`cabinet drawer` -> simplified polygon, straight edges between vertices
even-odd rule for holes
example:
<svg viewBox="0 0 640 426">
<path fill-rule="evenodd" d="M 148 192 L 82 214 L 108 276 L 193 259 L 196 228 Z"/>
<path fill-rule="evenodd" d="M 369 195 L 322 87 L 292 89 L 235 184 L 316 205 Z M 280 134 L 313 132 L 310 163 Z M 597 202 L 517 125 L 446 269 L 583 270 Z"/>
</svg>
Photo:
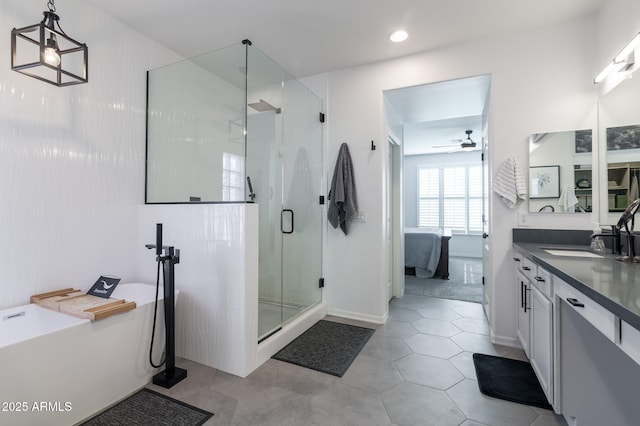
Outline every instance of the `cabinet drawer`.
<svg viewBox="0 0 640 426">
<path fill-rule="evenodd" d="M 620 346 L 623 351 L 638 364 L 640 364 L 640 330 L 633 327 L 624 321 L 621 321 L 620 342 Z"/>
<path fill-rule="evenodd" d="M 517 267 L 518 268 L 516 269 L 522 273 L 525 273 L 524 272 L 522 268 L 523 262 L 525 258 L 523 254 L 519 252 L 514 250 L 513 253 L 513 259 L 516 263 Z"/>
<path fill-rule="evenodd" d="M 616 319 L 615 315 L 576 289 L 555 276 L 555 295 L 559 298 L 580 315 L 588 322 L 613 342 L 616 342 L 616 327 L 615 325 Z"/>
<path fill-rule="evenodd" d="M 553 298 L 552 297 L 553 291 L 553 282 L 552 275 L 542 267 L 538 266 L 537 265 L 536 272 L 531 280 L 532 284 L 543 294 L 549 299 Z"/>
<path fill-rule="evenodd" d="M 520 265 L 522 272 L 529 280 L 533 281 L 533 279 L 536 274 L 537 265 L 532 261 L 529 259 L 525 257 L 523 257 L 521 262 Z"/>
</svg>

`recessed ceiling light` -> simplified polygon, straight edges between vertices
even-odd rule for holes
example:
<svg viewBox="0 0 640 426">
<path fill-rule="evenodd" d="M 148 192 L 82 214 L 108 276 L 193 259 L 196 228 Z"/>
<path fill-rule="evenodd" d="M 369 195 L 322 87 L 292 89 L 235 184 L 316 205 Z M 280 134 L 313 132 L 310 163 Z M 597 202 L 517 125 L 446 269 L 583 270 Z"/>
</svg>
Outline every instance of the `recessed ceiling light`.
<svg viewBox="0 0 640 426">
<path fill-rule="evenodd" d="M 390 35 L 390 40 L 394 42 L 401 42 L 407 39 L 408 35 L 407 31 L 401 30 L 397 30 L 399 31 L 396 31 Z"/>
</svg>

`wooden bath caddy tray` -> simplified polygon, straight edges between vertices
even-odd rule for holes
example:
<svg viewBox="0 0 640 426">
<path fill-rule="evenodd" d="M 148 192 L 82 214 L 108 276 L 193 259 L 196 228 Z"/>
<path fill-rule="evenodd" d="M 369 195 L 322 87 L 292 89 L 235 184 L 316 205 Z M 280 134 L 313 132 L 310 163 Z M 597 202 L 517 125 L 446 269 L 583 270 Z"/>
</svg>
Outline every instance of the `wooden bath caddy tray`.
<svg viewBox="0 0 640 426">
<path fill-rule="evenodd" d="M 136 308 L 136 302 L 127 302 L 123 299 L 107 299 L 87 294 L 82 291 L 69 288 L 31 296 L 30 301 L 42 307 L 77 317 L 93 320 L 100 320 L 115 314 L 128 311 Z"/>
</svg>

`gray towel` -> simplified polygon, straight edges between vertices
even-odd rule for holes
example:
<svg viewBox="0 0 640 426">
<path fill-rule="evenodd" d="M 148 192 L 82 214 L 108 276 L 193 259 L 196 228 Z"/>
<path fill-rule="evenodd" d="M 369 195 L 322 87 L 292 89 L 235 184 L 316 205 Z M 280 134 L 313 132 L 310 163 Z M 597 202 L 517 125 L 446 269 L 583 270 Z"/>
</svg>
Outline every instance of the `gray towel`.
<svg viewBox="0 0 640 426">
<path fill-rule="evenodd" d="M 340 226 L 346 236 L 348 232 L 348 223 L 356 214 L 358 210 L 356 194 L 356 189 L 351 158 L 347 144 L 343 143 L 340 148 L 333 175 L 330 191 L 330 201 L 327 215 L 329 221 L 334 228 Z"/>
</svg>

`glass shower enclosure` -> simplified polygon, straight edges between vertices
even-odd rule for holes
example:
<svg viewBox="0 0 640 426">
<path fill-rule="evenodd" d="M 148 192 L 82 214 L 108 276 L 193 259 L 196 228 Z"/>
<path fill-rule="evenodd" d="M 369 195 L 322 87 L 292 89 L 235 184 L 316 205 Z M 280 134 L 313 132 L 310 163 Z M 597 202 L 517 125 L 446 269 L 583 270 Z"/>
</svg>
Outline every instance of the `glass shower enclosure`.
<svg viewBox="0 0 640 426">
<path fill-rule="evenodd" d="M 259 281 L 258 342 L 266 339 L 305 310 L 321 301 L 323 205 L 320 197 L 323 193 L 322 182 L 323 125 L 320 120 L 322 101 L 258 48 L 246 40 L 239 44 L 153 70 L 148 72 L 147 143 L 145 199 L 147 204 L 202 203 L 256 203 L 259 210 Z"/>
<path fill-rule="evenodd" d="M 322 124 L 320 120 L 322 101 L 258 49 L 248 49 L 247 94 L 247 134 L 246 175 L 252 186 L 259 209 L 259 257 L 259 339 L 264 339 L 308 307 L 320 301 L 321 295 L 320 283 L 322 259 L 321 241 L 322 235 L 322 207 L 320 203 L 322 167 Z"/>
</svg>

